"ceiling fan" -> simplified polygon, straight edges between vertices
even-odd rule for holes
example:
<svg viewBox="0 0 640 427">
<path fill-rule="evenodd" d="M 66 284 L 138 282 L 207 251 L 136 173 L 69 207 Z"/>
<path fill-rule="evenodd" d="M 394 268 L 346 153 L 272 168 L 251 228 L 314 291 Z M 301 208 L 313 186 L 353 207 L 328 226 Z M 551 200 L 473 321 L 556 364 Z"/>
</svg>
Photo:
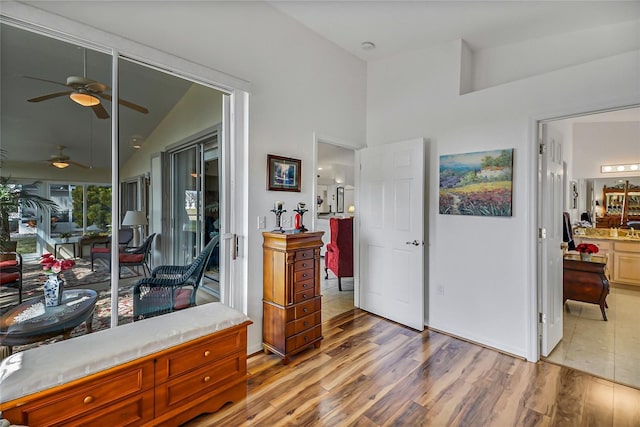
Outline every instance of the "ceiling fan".
<svg viewBox="0 0 640 427">
<path fill-rule="evenodd" d="M 84 77 L 76 76 L 68 76 L 65 83 L 29 76 L 21 76 L 29 79 L 47 82 L 67 87 L 71 89 L 65 91 L 53 93 L 33 98 L 26 100 L 29 102 L 39 102 L 59 97 L 68 95 L 71 100 L 83 106 L 92 108 L 96 116 L 101 119 L 105 119 L 109 118 L 109 114 L 100 102 L 100 98 L 110 101 L 112 101 L 112 96 L 106 93 L 110 88 L 104 84 L 86 77 L 86 49 L 84 52 Z M 144 114 L 149 113 L 148 109 L 139 105 L 123 99 L 119 99 L 119 104 Z"/>
<path fill-rule="evenodd" d="M 53 166 L 60 169 L 63 169 L 71 165 L 77 166 L 83 168 L 89 168 L 89 166 L 83 164 L 72 160 L 71 161 L 70 157 L 64 154 L 63 151 L 67 147 L 63 145 L 57 145 L 58 154 L 54 154 L 50 156 L 50 157 L 47 161 Z"/>
</svg>

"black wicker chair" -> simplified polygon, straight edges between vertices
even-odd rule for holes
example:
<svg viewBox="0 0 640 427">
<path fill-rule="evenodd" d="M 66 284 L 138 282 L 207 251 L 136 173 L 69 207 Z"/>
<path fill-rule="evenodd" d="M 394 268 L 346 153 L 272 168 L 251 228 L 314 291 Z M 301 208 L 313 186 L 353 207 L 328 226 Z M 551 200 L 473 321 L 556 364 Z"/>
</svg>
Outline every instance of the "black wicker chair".
<svg viewBox="0 0 640 427">
<path fill-rule="evenodd" d="M 134 321 L 163 314 L 190 307 L 195 305 L 196 291 L 199 286 L 210 257 L 214 248 L 219 242 L 219 236 L 216 236 L 209 242 L 198 256 L 190 265 L 182 266 L 167 265 L 154 268 L 150 277 L 141 278 L 133 288 L 133 317 Z"/>
</svg>

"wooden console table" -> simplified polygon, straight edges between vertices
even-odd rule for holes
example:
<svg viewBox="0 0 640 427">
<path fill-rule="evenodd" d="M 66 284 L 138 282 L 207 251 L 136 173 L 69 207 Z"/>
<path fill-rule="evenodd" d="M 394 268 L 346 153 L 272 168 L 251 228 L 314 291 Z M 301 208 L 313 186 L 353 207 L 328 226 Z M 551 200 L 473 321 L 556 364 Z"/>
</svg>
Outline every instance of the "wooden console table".
<svg viewBox="0 0 640 427">
<path fill-rule="evenodd" d="M 579 255 L 568 254 L 564 256 L 563 265 L 563 304 L 569 299 L 599 305 L 604 321 L 607 321 L 605 308 L 608 308 L 606 298 L 609 293 L 609 282 L 606 275 L 606 257 L 593 256 L 591 261 L 582 261 Z"/>
</svg>

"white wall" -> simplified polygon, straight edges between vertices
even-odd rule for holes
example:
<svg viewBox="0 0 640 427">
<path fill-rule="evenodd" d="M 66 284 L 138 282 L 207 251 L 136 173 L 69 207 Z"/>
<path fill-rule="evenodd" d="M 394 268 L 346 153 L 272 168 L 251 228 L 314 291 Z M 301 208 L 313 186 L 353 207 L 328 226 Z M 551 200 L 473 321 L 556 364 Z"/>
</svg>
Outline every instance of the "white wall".
<svg viewBox="0 0 640 427">
<path fill-rule="evenodd" d="M 640 122 L 597 122 L 595 123 L 575 123 L 573 133 L 574 156 L 573 161 L 573 175 L 577 178 L 604 178 L 634 176 L 640 177 L 640 171 L 621 173 L 601 173 L 600 166 L 606 164 L 612 165 L 634 163 L 640 162 Z"/>
<path fill-rule="evenodd" d="M 57 2 L 28 2 L 46 10 L 146 45 L 250 82 L 249 111 L 248 182 L 248 217 L 244 220 L 249 234 L 242 237 L 248 259 L 248 315 L 255 322 L 249 329 L 249 351 L 259 351 L 261 342 L 262 318 L 262 230 L 256 230 L 256 217 L 267 215 L 267 229 L 274 228 L 274 215 L 269 212 L 275 200 L 283 200 L 288 211 L 300 201 L 313 204 L 313 132 L 363 144 L 365 137 L 365 92 L 366 68 L 364 62 L 345 52 L 289 18 L 267 4 L 256 2 L 89 2 L 62 1 Z M 302 160 L 302 193 L 266 191 L 266 154 L 277 154 Z"/>
<path fill-rule="evenodd" d="M 193 84 L 182 98 L 167 115 L 163 120 L 146 139 L 141 148 L 137 150 L 126 163 L 120 166 L 120 180 L 141 175 L 150 171 L 151 165 L 150 155 L 165 150 L 167 146 L 174 144 L 205 129 L 210 128 L 221 123 L 222 117 L 222 93 L 198 84 Z"/>
<path fill-rule="evenodd" d="M 452 42 L 429 49 L 416 51 L 369 63 L 367 94 L 367 141 L 371 146 L 417 137 L 425 137 L 431 142 L 429 220 L 429 277 L 426 290 L 428 302 L 426 322 L 429 326 L 534 360 L 537 356 L 536 339 L 536 174 L 537 162 L 535 134 L 535 120 L 640 101 L 640 51 L 620 54 L 529 77 L 459 96 L 461 42 Z M 438 169 L 440 155 L 514 147 L 513 217 L 507 218 L 438 215 Z M 521 56 L 500 58 L 505 64 L 496 63 L 495 67 L 511 67 Z M 444 295 L 438 295 L 435 290 L 444 287 Z"/>
</svg>

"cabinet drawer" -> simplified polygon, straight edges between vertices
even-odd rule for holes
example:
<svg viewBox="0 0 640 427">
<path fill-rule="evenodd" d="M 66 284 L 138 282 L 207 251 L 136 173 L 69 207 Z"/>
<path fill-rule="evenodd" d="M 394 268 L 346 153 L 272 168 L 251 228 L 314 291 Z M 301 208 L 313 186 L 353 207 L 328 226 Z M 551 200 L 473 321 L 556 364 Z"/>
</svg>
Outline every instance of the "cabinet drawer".
<svg viewBox="0 0 640 427">
<path fill-rule="evenodd" d="M 306 281 L 296 282 L 294 285 L 294 293 L 297 293 L 305 291 L 314 291 L 314 281 L 311 279 Z"/>
<path fill-rule="evenodd" d="M 314 264 L 314 263 L 313 259 L 304 259 L 300 261 L 296 261 L 294 264 L 294 269 L 296 272 L 313 268 Z"/>
<path fill-rule="evenodd" d="M 315 296 L 314 290 L 312 289 L 300 292 L 294 294 L 294 304 L 296 304 L 307 301 L 311 299 Z"/>
<path fill-rule="evenodd" d="M 127 399 L 128 402 L 138 402 L 133 404 L 133 412 L 142 413 L 150 410 L 153 417 L 153 406 L 143 407 L 143 401 L 139 396 L 144 390 L 153 388 L 153 360 L 140 365 L 124 369 L 96 380 L 89 381 L 67 388 L 54 398 L 48 398 L 41 400 L 35 400 L 23 406 L 16 408 L 23 415 L 19 418 L 25 423 L 32 426 L 44 426 L 60 424 L 69 425 L 68 420 L 96 412 L 106 407 L 119 406 L 116 402 Z M 13 412 L 7 410 L 5 416 L 9 417 Z M 98 381 L 97 385 L 91 385 Z M 137 415 L 131 415 L 134 419 Z"/>
<path fill-rule="evenodd" d="M 294 283 L 300 282 L 302 281 L 313 280 L 314 278 L 314 270 L 312 269 L 306 269 L 308 270 L 298 271 L 294 273 Z"/>
<path fill-rule="evenodd" d="M 321 324 L 321 313 L 322 312 L 318 311 L 313 314 L 304 317 L 291 322 L 287 323 L 285 333 L 287 337 L 289 337 L 300 333 L 308 329 Z"/>
<path fill-rule="evenodd" d="M 615 250 L 618 251 L 631 252 L 640 255 L 640 243 L 628 242 L 615 242 Z"/>
<path fill-rule="evenodd" d="M 211 364 L 171 380 L 164 384 L 156 385 L 156 398 L 155 403 L 156 413 L 156 417 L 178 406 L 186 400 L 197 398 L 218 387 L 222 386 L 223 383 L 231 383 L 234 378 L 243 379 L 246 377 L 246 352 L 242 351 Z"/>
<path fill-rule="evenodd" d="M 300 250 L 295 252 L 295 262 L 303 260 L 312 260 L 314 257 L 314 251 L 313 249 L 309 249 L 307 250 Z"/>
<path fill-rule="evenodd" d="M 317 339 L 321 337 L 321 325 L 318 326 L 291 337 L 286 340 L 286 351 L 287 353 L 303 347 L 314 342 Z"/>
<path fill-rule="evenodd" d="M 233 331 L 221 335 L 213 339 L 208 338 L 200 343 L 192 345 L 181 351 L 177 351 L 158 358 L 156 372 L 156 381 L 160 383 L 206 364 L 223 356 L 235 353 L 241 349 L 242 343 L 239 332 Z"/>
<path fill-rule="evenodd" d="M 302 318 L 310 314 L 320 310 L 321 305 L 320 304 L 320 297 L 316 297 L 315 299 L 300 304 L 292 308 L 293 318 L 289 318 L 286 320 L 291 320 L 298 319 Z"/>
</svg>

